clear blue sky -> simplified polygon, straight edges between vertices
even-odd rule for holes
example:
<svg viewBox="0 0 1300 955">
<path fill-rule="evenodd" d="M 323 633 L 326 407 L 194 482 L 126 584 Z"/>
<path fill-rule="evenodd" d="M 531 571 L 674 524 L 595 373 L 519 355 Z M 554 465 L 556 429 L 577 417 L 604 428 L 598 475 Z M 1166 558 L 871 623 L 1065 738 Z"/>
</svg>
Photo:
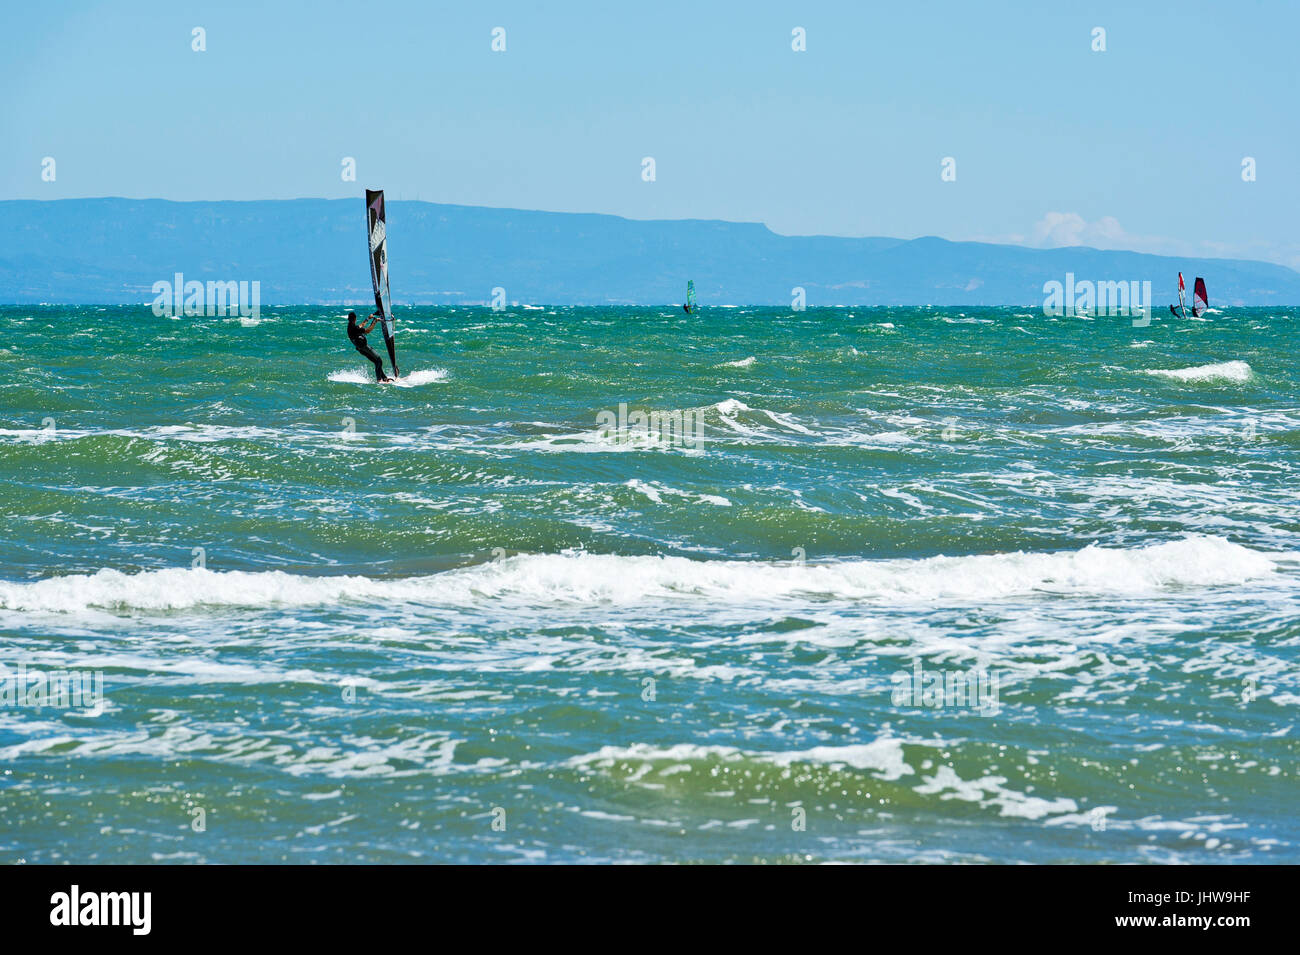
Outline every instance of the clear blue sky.
<svg viewBox="0 0 1300 955">
<path fill-rule="evenodd" d="M 384 187 L 392 198 L 658 218 L 697 217 L 763 222 L 778 233 L 976 238 L 1041 245 L 1081 243 L 1149 251 L 1262 258 L 1300 267 L 1300 53 L 1300 3 L 1293 2 L 736 2 L 349 2 L 55 1 L 7 5 L 0 46 L 6 68 L 0 105 L 0 198 L 105 196 L 217 199 L 356 196 L 365 185 Z M 957 182 L 941 182 L 940 161 L 950 155 L 957 161 Z M 358 160 L 358 182 L 339 180 L 343 156 Z M 491 52 L 491 30 L 506 28 L 507 52 Z M 657 182 L 641 181 L 643 156 L 656 158 Z M 206 29 L 207 52 L 191 51 L 191 29 Z M 1258 181 L 1240 178 L 1245 155 L 1257 159 Z M 791 29 L 807 31 L 807 52 L 791 51 Z M 1092 52 L 1091 30 L 1106 29 L 1107 52 Z M 57 161 L 57 181 L 41 181 L 41 160 Z"/>
</svg>

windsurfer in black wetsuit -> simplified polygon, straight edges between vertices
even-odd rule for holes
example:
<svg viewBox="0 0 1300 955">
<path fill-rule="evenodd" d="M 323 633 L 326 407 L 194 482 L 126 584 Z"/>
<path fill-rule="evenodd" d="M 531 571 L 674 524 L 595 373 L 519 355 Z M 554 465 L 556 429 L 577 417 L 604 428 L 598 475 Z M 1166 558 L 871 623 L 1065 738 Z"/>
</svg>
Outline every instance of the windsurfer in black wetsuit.
<svg viewBox="0 0 1300 955">
<path fill-rule="evenodd" d="M 377 381 L 384 382 L 393 380 L 384 373 L 382 359 L 368 346 L 365 334 L 371 331 L 379 318 L 379 313 L 372 313 L 367 324 L 363 326 L 357 323 L 355 311 L 348 313 L 348 322 L 347 333 L 350 340 L 360 354 L 374 364 Z"/>
</svg>

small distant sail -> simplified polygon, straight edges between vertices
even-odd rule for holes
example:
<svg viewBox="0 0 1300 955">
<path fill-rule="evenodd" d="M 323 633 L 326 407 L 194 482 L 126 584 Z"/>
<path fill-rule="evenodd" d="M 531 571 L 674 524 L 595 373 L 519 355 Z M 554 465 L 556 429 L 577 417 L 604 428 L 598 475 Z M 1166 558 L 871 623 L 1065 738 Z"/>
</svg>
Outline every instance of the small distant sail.
<svg viewBox="0 0 1300 955">
<path fill-rule="evenodd" d="M 684 308 L 687 313 L 692 313 L 696 311 L 696 294 L 693 280 L 688 280 L 687 289 L 686 302 Z"/>
<path fill-rule="evenodd" d="M 1202 277 L 1197 277 L 1194 282 L 1192 313 L 1194 317 L 1198 317 L 1205 313 L 1208 307 L 1208 299 L 1205 281 Z"/>
<path fill-rule="evenodd" d="M 366 190 L 370 268 L 377 312 L 379 312 L 382 331 L 395 377 L 398 373 L 395 355 L 394 324 L 392 316 L 386 244 L 386 227 L 384 194 L 382 190 Z"/>
</svg>

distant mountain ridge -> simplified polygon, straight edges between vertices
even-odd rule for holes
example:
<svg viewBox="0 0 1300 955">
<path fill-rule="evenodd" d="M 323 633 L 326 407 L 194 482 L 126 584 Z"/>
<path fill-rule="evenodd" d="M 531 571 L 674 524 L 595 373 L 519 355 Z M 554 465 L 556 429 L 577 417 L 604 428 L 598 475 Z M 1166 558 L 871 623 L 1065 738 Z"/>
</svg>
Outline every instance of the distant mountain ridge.
<svg viewBox="0 0 1300 955">
<path fill-rule="evenodd" d="M 1176 273 L 1206 276 L 1212 305 L 1300 305 L 1300 273 L 1280 265 L 1248 260 L 1179 258 L 1085 248 L 1036 249 L 926 237 L 913 240 L 776 235 L 761 224 L 702 220 L 631 220 L 611 215 L 541 212 L 391 200 L 387 212 L 392 293 L 395 304 L 486 304 L 499 286 L 508 302 L 552 304 L 671 304 L 681 302 L 688 277 L 695 280 L 700 304 L 790 305 L 795 286 L 805 289 L 807 305 L 1037 305 L 1044 301 L 1043 284 L 1073 273 L 1078 281 L 1151 281 L 1156 308 L 1176 300 Z M 371 299 L 362 198 L 181 202 L 122 198 L 0 201 L 0 303 L 119 304 L 151 301 L 153 283 L 182 273 L 187 281 L 260 281 L 262 304 L 367 304 Z"/>
</svg>

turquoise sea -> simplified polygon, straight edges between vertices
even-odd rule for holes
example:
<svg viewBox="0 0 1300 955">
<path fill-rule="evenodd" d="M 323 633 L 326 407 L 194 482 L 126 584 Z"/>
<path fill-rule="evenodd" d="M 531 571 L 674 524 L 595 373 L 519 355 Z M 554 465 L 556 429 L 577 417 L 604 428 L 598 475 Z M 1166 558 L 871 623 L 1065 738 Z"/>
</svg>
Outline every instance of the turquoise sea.
<svg viewBox="0 0 1300 955">
<path fill-rule="evenodd" d="M 1300 709 L 1300 412 L 1296 309 L 1223 309 L 1195 319 L 1047 318 L 1036 308 L 705 309 L 690 317 L 677 308 L 400 308 L 395 316 L 404 383 L 378 387 L 346 340 L 341 308 L 263 307 L 260 318 L 156 318 L 147 307 L 3 307 L 0 323 L 0 862 L 871 862 L 1200 863 L 1300 862 L 1296 726 Z M 51 688 L 85 679 L 86 694 L 71 705 Z"/>
</svg>

